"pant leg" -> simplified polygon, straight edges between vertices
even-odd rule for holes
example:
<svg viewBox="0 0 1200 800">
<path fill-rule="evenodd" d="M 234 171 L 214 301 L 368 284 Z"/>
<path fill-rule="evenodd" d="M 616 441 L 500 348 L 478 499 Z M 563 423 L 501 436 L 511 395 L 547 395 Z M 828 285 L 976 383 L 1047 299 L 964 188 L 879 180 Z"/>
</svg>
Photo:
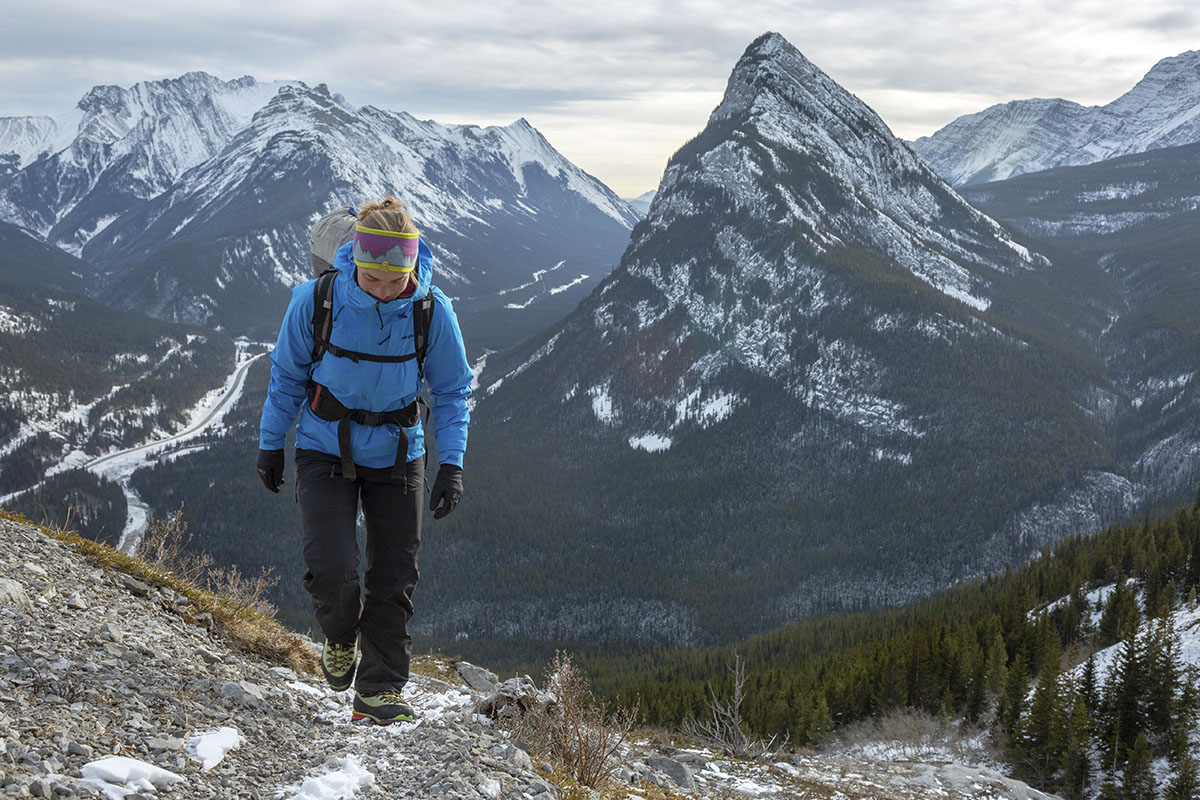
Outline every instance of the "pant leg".
<svg viewBox="0 0 1200 800">
<path fill-rule="evenodd" d="M 334 460 L 330 457 L 297 451 L 297 500 L 300 505 L 304 560 L 307 570 L 302 583 L 312 598 L 314 613 L 327 640 L 342 643 L 353 642 L 358 632 L 361 603 L 358 573 L 358 546 L 356 536 L 356 523 L 360 482 L 347 480 L 333 468 Z"/>
<path fill-rule="evenodd" d="M 366 525 L 365 593 L 360 623 L 361 660 L 356 677 L 356 689 L 360 692 L 399 691 L 408 680 L 411 655 L 411 638 L 406 629 L 413 612 L 412 594 L 418 579 L 417 557 L 419 546 L 423 499 L 424 459 L 417 459 L 406 464 L 407 494 L 401 481 L 376 482 L 368 479 L 363 482 L 361 497 Z"/>
</svg>

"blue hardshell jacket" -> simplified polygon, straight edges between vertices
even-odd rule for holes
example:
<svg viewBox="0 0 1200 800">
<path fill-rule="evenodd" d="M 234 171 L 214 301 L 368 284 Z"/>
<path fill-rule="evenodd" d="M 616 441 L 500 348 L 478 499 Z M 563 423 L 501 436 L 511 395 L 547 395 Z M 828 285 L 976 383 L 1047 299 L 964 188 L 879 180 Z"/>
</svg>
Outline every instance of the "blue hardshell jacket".
<svg viewBox="0 0 1200 800">
<path fill-rule="evenodd" d="M 357 285 L 350 243 L 340 247 L 333 265 L 338 272 L 333 289 L 331 343 L 346 350 L 383 355 L 406 355 L 413 352 L 413 302 L 432 290 L 435 300 L 424 365 L 425 381 L 431 392 L 434 429 L 440 463 L 462 466 L 469 419 L 468 399 L 473 378 L 455 313 L 448 298 L 438 288 L 432 288 L 432 255 L 424 240 L 420 240 L 417 270 L 418 287 L 412 296 L 381 303 Z M 327 353 L 315 365 L 312 360 L 313 334 L 314 280 L 295 287 L 273 351 L 270 383 L 261 419 L 259 447 L 266 450 L 283 449 L 287 433 L 298 417 L 296 447 L 338 456 L 337 423 L 318 418 L 308 407 L 306 392 L 309 378 L 322 385 L 348 408 L 377 412 L 399 409 L 411 403 L 419 393 L 416 359 L 398 363 L 357 362 Z M 389 469 L 395 461 L 399 429 L 395 424 L 373 427 L 351 423 L 352 459 L 357 466 Z M 425 455 L 422 425 L 406 428 L 409 461 Z"/>
</svg>

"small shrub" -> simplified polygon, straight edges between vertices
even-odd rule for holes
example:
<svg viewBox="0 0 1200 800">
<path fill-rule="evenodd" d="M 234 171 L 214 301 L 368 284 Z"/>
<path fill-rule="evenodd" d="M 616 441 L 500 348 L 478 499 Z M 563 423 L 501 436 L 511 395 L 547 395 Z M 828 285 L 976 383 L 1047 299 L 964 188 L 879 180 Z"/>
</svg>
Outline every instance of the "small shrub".
<svg viewBox="0 0 1200 800">
<path fill-rule="evenodd" d="M 136 551 L 137 558 L 188 583 L 201 587 L 228 602 L 225 612 L 234 617 L 241 616 L 244 611 L 249 610 L 273 618 L 278 610 L 265 597 L 278 581 L 274 574 L 274 567 L 262 567 L 259 574 L 253 577 L 244 576 L 236 565 L 217 567 L 213 558 L 208 552 L 193 552 L 188 547 L 192 539 L 181 505 L 178 511 L 166 518 L 155 519 L 149 524 L 147 532 L 139 542 Z"/>
<path fill-rule="evenodd" d="M 834 749 L 838 751 L 846 750 L 885 760 L 914 761 L 930 761 L 951 760 L 957 763 L 994 766 L 1002 760 L 991 744 L 984 727 L 971 727 L 960 721 L 931 715 L 925 712 L 909 709 L 892 711 L 881 716 L 851 724 L 841 730 Z"/>
<path fill-rule="evenodd" d="M 622 747 L 637 723 L 637 710 L 618 707 L 611 711 L 593 696 L 587 678 L 574 664 L 569 655 L 559 652 L 547 671 L 544 687 L 552 701 L 531 709 L 522 716 L 509 723 L 511 732 L 543 757 L 558 764 L 579 784 L 590 787 L 598 787 L 609 781 L 614 770 L 623 762 Z"/>
</svg>

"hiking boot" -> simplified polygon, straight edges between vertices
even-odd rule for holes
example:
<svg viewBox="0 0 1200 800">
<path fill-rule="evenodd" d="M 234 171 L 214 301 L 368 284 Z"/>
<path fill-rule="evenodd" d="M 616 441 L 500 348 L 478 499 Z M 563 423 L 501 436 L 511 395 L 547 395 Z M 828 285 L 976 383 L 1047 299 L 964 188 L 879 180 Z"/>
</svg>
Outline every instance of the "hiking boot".
<svg viewBox="0 0 1200 800">
<path fill-rule="evenodd" d="M 323 674 L 330 687 L 336 691 L 341 691 L 349 688 L 352 682 L 357 656 L 357 641 L 345 644 L 336 643 L 326 640 L 322 650 L 320 661 Z"/>
<path fill-rule="evenodd" d="M 385 725 L 397 722 L 413 722 L 415 718 L 412 708 L 404 703 L 399 693 L 392 691 L 364 694 L 356 692 L 353 704 L 352 722 L 358 722 L 364 720 L 370 720 L 379 725 Z"/>
</svg>

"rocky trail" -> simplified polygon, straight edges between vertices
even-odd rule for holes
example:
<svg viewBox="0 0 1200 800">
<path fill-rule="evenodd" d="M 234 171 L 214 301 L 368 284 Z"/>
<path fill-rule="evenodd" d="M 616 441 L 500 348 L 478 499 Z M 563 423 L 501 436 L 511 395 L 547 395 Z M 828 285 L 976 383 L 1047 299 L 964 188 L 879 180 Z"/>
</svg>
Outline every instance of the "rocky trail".
<svg viewBox="0 0 1200 800">
<path fill-rule="evenodd" d="M 412 798 L 556 800 L 588 796 L 530 753 L 479 710 L 496 708 L 516 690 L 535 691 L 528 678 L 499 682 L 495 675 L 472 665 L 425 658 L 405 692 L 420 718 L 414 723 L 381 727 L 350 724 L 350 693 L 333 693 L 320 679 L 246 655 L 184 610 L 190 601 L 182 595 L 96 563 L 37 527 L 0 517 L 0 797 L 85 798 Z M 667 746 L 665 735 L 649 733 L 629 744 L 612 784 L 595 797 L 658 800 L 677 798 L 1040 798 L 1046 796 L 984 769 L 947 764 L 896 763 L 815 755 L 796 755 L 766 763 L 730 760 L 698 747 Z"/>
</svg>

